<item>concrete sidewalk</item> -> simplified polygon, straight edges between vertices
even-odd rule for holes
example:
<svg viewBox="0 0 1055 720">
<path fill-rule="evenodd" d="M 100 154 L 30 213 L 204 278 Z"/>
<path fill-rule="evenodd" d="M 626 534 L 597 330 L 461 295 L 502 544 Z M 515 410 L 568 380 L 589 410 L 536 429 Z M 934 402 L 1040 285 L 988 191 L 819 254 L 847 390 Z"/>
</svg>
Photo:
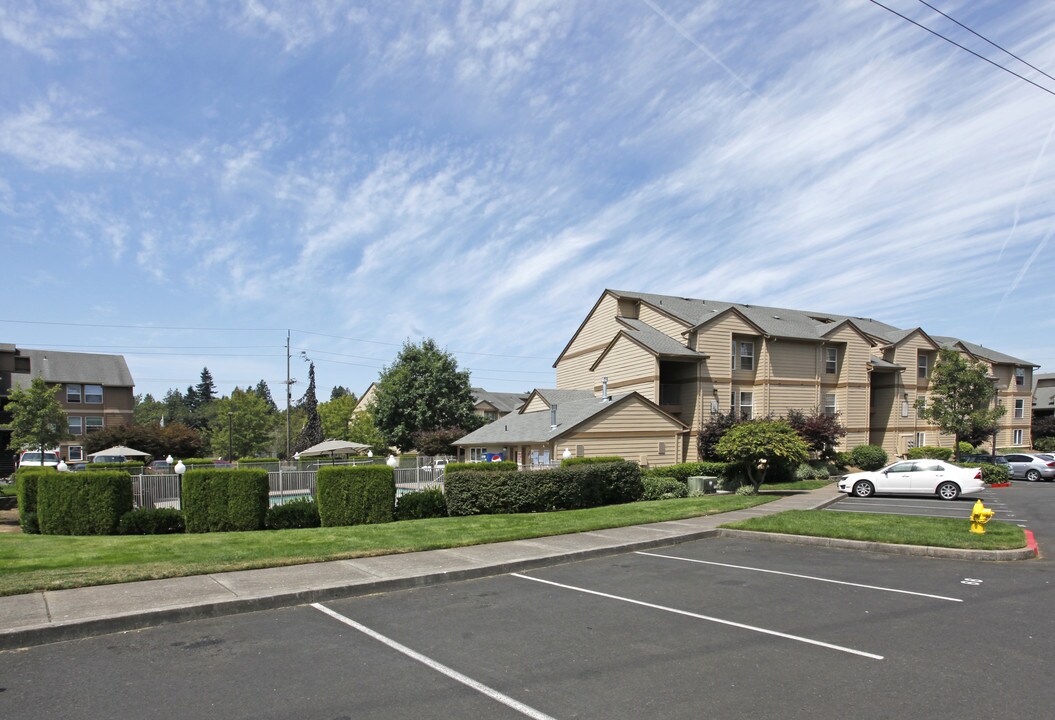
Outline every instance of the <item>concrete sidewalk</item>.
<svg viewBox="0 0 1055 720">
<path fill-rule="evenodd" d="M 817 509 L 831 504 L 841 496 L 833 484 L 819 490 L 791 495 L 746 510 L 690 519 L 477 546 L 168 579 L 70 589 L 0 597 L 0 650 L 93 636 L 175 622 L 284 607 L 494 575 L 688 541 L 718 534 L 718 525 L 793 509 Z"/>
</svg>

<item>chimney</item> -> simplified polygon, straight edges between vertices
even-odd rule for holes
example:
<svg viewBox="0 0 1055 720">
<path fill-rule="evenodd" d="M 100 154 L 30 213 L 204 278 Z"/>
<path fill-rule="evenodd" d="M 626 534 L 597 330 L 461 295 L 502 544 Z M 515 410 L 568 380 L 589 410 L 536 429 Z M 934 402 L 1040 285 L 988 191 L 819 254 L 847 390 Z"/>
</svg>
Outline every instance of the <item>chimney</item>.
<svg viewBox="0 0 1055 720">
<path fill-rule="evenodd" d="M 552 404 L 550 408 L 551 431 L 557 429 L 557 404 Z"/>
<path fill-rule="evenodd" d="M 602 402 L 607 402 L 608 398 L 608 377 L 603 375 L 602 380 Z"/>
</svg>

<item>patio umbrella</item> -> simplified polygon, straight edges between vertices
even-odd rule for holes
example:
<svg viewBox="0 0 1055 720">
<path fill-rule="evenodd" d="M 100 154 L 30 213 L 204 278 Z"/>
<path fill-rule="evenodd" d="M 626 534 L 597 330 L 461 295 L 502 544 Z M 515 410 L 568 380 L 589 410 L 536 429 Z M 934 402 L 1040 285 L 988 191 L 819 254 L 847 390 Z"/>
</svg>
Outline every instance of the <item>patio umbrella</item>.
<svg viewBox="0 0 1055 720">
<path fill-rule="evenodd" d="M 89 454 L 89 457 L 104 456 L 142 457 L 147 457 L 151 454 L 140 451 L 124 446 L 115 446 Z"/>
<path fill-rule="evenodd" d="M 299 458 L 329 456 L 332 458 L 336 456 L 344 456 L 358 454 L 370 448 L 369 445 L 347 441 L 335 440 L 327 440 L 299 452 Z"/>
</svg>

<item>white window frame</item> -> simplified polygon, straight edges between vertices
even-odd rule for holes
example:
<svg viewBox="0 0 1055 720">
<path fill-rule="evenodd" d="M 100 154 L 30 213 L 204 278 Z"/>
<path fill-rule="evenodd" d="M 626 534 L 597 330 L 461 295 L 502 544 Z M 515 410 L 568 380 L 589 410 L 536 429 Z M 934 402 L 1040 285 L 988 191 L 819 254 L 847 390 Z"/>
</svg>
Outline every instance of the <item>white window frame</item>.
<svg viewBox="0 0 1055 720">
<path fill-rule="evenodd" d="M 82 417 L 78 416 L 68 416 L 68 433 L 75 436 L 84 435 L 84 422 Z"/>
<path fill-rule="evenodd" d="M 927 397 L 924 393 L 917 396 L 917 417 L 921 419 L 923 418 L 922 414 L 926 407 L 927 401 Z"/>
<path fill-rule="evenodd" d="M 926 433 L 922 431 L 917 431 L 915 434 L 915 440 L 916 444 L 915 447 L 926 447 Z"/>
<path fill-rule="evenodd" d="M 103 386 L 96 384 L 85 384 L 83 387 L 83 402 L 86 404 L 103 404 Z M 98 396 L 98 400 L 93 400 L 89 399 L 90 393 L 92 397 Z M 90 392 L 90 389 L 95 389 L 98 388 L 98 393 Z"/>
<path fill-rule="evenodd" d="M 1020 387 L 1025 385 L 1025 373 L 1024 368 L 1015 368 L 1015 384 Z"/>
<path fill-rule="evenodd" d="M 660 456 L 666 456 L 666 442 L 658 442 L 658 453 L 656 453 Z"/>
<path fill-rule="evenodd" d="M 66 384 L 66 402 L 69 404 L 81 404 L 83 396 L 82 391 L 82 386 L 79 384 Z M 75 393 L 71 392 L 75 389 Z"/>
<path fill-rule="evenodd" d="M 837 393 L 826 393 L 824 397 L 824 414 L 828 416 L 834 416 L 838 413 L 837 404 Z"/>
<path fill-rule="evenodd" d="M 739 370 L 754 371 L 755 369 L 754 356 L 754 341 L 739 341 Z M 749 360 L 748 365 L 751 367 L 744 367 L 744 362 L 745 358 Z M 750 353 L 746 355 L 744 354 L 744 350 L 748 348 L 750 349 Z"/>
<path fill-rule="evenodd" d="M 102 430 L 105 426 L 104 420 L 102 416 L 86 416 L 84 419 L 84 425 L 85 433 L 88 434 Z M 97 424 L 90 421 L 98 421 Z"/>
<path fill-rule="evenodd" d="M 84 460 L 83 447 L 78 445 L 72 445 L 67 447 L 67 459 L 71 462 L 79 462 Z"/>
<path fill-rule="evenodd" d="M 832 347 L 828 347 L 826 350 L 826 355 L 825 370 L 826 374 L 837 374 L 838 370 L 838 348 Z"/>
<path fill-rule="evenodd" d="M 1024 399 L 1014 399 L 1014 419 L 1024 419 Z"/>
<path fill-rule="evenodd" d="M 739 417 L 742 419 L 753 419 L 753 392 L 749 392 L 741 391 L 739 394 Z M 747 418 L 744 417 L 745 407 L 747 414 Z M 745 404 L 745 397 L 747 401 Z"/>
<path fill-rule="evenodd" d="M 1023 444 L 1023 429 L 1014 429 L 1013 432 L 1013 440 L 1012 445 L 1019 446 Z"/>
<path fill-rule="evenodd" d="M 929 369 L 929 359 L 927 355 L 919 351 L 917 358 L 918 378 L 921 379 L 925 379 L 928 377 Z"/>
</svg>

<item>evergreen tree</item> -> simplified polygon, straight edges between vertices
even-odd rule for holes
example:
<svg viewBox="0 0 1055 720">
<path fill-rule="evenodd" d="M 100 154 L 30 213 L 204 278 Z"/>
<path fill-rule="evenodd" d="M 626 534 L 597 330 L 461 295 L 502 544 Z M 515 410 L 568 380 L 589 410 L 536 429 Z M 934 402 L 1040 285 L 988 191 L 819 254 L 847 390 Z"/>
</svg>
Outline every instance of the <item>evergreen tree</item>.
<svg viewBox="0 0 1055 720">
<path fill-rule="evenodd" d="M 323 435 L 321 418 L 318 411 L 318 403 L 316 395 L 316 387 L 314 363 L 309 361 L 309 385 L 298 406 L 307 412 L 307 421 L 298 436 L 292 448 L 292 452 L 298 452 L 323 441 Z"/>
<path fill-rule="evenodd" d="M 276 404 L 272 396 L 268 385 L 262 378 L 253 390 L 254 394 L 256 395 L 264 401 L 268 408 L 268 413 L 274 413 L 278 411 Z"/>
<path fill-rule="evenodd" d="M 204 405 L 216 399 L 216 388 L 212 376 L 207 367 L 204 367 L 200 376 L 200 381 L 196 388 L 197 397 L 200 404 Z"/>
<path fill-rule="evenodd" d="M 355 395 L 346 387 L 338 385 L 331 390 L 330 400 L 332 401 L 344 397 L 351 396 L 355 400 Z"/>
</svg>

